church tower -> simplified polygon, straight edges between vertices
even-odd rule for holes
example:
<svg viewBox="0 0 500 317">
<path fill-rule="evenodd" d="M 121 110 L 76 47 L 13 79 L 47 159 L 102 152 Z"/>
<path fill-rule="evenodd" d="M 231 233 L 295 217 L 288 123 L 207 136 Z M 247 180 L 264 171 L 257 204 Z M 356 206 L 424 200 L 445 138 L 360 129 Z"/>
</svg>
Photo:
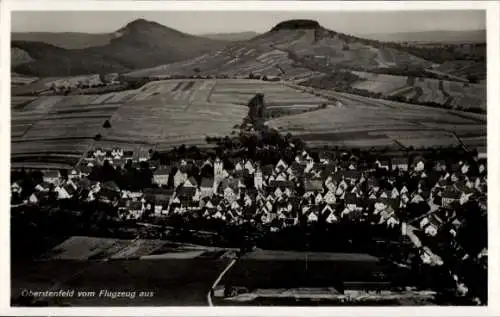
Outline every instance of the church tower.
<svg viewBox="0 0 500 317">
<path fill-rule="evenodd" d="M 254 187 L 259 191 L 261 191 L 263 186 L 263 179 L 262 172 L 260 168 L 261 167 L 257 167 L 257 168 L 254 174 Z"/>
</svg>

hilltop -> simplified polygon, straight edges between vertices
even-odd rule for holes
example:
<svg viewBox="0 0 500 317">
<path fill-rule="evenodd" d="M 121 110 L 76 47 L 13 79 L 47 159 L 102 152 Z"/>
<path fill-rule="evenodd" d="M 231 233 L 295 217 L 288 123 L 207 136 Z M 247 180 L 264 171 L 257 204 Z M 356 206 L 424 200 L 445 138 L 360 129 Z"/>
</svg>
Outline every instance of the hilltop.
<svg viewBox="0 0 500 317">
<path fill-rule="evenodd" d="M 66 42 L 65 48 L 42 42 L 47 36 L 43 37 L 37 41 L 25 41 L 15 40 L 23 37 L 18 35 L 14 36 L 11 46 L 17 49 L 17 56 L 23 55 L 26 62 L 13 64 L 13 71 L 28 75 L 43 76 L 61 76 L 107 72 L 121 72 L 168 63 L 194 57 L 224 46 L 227 42 L 209 39 L 202 37 L 190 35 L 162 25 L 158 23 L 139 19 L 129 23 L 115 32 L 94 38 L 87 37 L 88 46 L 81 43 L 83 36 L 77 34 L 72 40 L 64 40 L 72 37 L 66 33 L 60 38 L 61 42 Z M 56 35 L 51 35 L 51 42 L 55 44 Z M 81 46 L 87 46 L 82 48 L 70 49 Z"/>
</svg>

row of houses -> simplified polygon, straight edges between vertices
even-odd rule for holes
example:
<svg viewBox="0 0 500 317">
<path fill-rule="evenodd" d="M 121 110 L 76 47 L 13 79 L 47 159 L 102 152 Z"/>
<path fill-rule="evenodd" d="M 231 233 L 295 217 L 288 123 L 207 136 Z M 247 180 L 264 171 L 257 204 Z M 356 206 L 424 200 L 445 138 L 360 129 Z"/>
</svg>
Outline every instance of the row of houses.
<svg viewBox="0 0 500 317">
<path fill-rule="evenodd" d="M 464 204 L 474 195 L 486 192 L 485 162 L 480 163 L 479 175 L 471 175 L 467 162 L 456 162 L 448 172 L 445 162 L 427 162 L 422 158 L 417 158 L 409 165 L 407 159 L 399 158 L 391 160 L 380 159 L 370 166 L 361 164 L 355 160 L 336 161 L 320 156 L 320 162 L 315 162 L 305 150 L 290 163 L 280 160 L 274 165 L 264 165 L 244 159 L 233 160 L 234 169 L 226 170 L 221 159 L 217 158 L 200 161 L 181 160 L 175 164 L 176 172 L 172 174 L 173 166 L 150 165 L 154 169 L 153 183 L 165 187 L 173 177 L 174 189 L 157 188 L 134 193 L 120 190 L 116 184 L 101 186 L 85 179 L 90 174 L 89 166 L 69 171 L 67 181 L 62 181 L 59 172 L 45 172 L 42 184 L 37 185 L 36 190 L 28 201 L 36 204 L 51 187 L 59 199 L 71 198 L 76 194 L 87 193 L 86 200 L 100 199 L 115 204 L 125 217 L 137 219 L 146 213 L 159 216 L 200 211 L 205 218 L 256 219 L 264 223 L 270 223 L 277 219 L 289 224 L 296 224 L 300 216 L 312 222 L 322 219 L 333 222 L 345 217 L 363 220 L 379 215 L 379 222 L 394 226 L 402 223 L 400 212 L 410 204 L 427 203 L 432 210 L 449 207 L 455 203 Z M 423 180 L 427 177 L 426 164 L 433 164 L 433 171 L 440 172 L 440 179 L 429 189 L 420 184 L 411 193 L 405 185 L 395 184 L 395 174 L 390 174 L 387 179 L 389 186 L 381 187 L 374 173 L 377 169 L 409 171 L 412 178 Z M 194 167 L 213 170 L 213 175 L 198 180 L 188 172 Z M 113 149 L 110 154 L 119 155 L 125 154 L 119 149 Z M 103 156 L 104 151 L 97 150 L 95 157 Z M 432 235 L 435 230 L 426 228 L 427 233 Z M 18 190 L 19 185 L 13 184 L 12 191 Z M 435 224 L 429 219 L 427 226 Z"/>
</svg>

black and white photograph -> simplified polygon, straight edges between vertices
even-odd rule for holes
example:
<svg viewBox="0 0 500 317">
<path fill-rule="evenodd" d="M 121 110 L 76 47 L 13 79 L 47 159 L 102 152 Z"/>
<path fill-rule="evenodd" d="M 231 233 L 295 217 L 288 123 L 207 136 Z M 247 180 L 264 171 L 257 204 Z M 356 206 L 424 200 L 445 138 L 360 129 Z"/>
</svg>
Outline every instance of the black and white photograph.
<svg viewBox="0 0 500 317">
<path fill-rule="evenodd" d="M 10 12 L 10 153 L 9 158 L 10 214 L 10 307 L 21 307 L 272 306 L 392 306 L 486 306 L 495 299 L 488 295 L 488 214 L 487 51 L 487 9 L 482 8 L 401 10 L 266 10 L 197 10 L 194 3 L 190 10 L 109 10 L 28 10 Z"/>
</svg>

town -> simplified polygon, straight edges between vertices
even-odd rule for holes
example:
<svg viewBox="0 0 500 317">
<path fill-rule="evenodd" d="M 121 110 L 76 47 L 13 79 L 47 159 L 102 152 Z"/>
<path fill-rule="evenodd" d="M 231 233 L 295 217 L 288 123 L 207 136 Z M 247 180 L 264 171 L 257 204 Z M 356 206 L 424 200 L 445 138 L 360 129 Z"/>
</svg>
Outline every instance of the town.
<svg viewBox="0 0 500 317">
<path fill-rule="evenodd" d="M 11 201 L 14 213 L 22 207 L 51 210 L 56 209 L 79 214 L 86 206 L 99 216 L 91 219 L 107 218 L 105 235 L 109 235 L 110 220 L 115 226 L 141 227 L 133 233 L 148 238 L 164 238 L 232 246 L 248 250 L 254 247 L 303 250 L 305 240 L 276 238 L 278 244 L 268 237 L 300 228 L 313 232 L 327 230 L 338 242 L 334 245 L 312 239 L 306 243 L 309 250 L 366 250 L 374 240 L 389 241 L 405 241 L 417 249 L 418 261 L 426 265 L 448 267 L 462 297 L 472 294 L 475 301 L 485 300 L 485 294 L 474 280 L 483 273 L 486 263 L 487 161 L 475 151 L 451 148 L 397 156 L 390 156 L 377 152 L 335 149 L 308 149 L 290 135 L 282 136 L 263 127 L 258 128 L 248 121 L 240 127 L 240 149 L 227 138 L 214 150 L 202 154 L 199 149 L 181 147 L 163 155 L 149 149 L 125 150 L 118 147 L 111 149 L 95 148 L 77 166 L 69 171 L 48 170 L 43 172 L 20 170 L 12 172 Z M 409 264 L 404 255 L 389 254 L 386 250 L 384 256 Z M 261 137 L 259 141 L 246 148 L 248 140 Z M 81 234 L 103 235 L 102 231 L 88 231 Z M 231 235 L 229 228 L 240 228 L 240 233 Z"/>
</svg>

